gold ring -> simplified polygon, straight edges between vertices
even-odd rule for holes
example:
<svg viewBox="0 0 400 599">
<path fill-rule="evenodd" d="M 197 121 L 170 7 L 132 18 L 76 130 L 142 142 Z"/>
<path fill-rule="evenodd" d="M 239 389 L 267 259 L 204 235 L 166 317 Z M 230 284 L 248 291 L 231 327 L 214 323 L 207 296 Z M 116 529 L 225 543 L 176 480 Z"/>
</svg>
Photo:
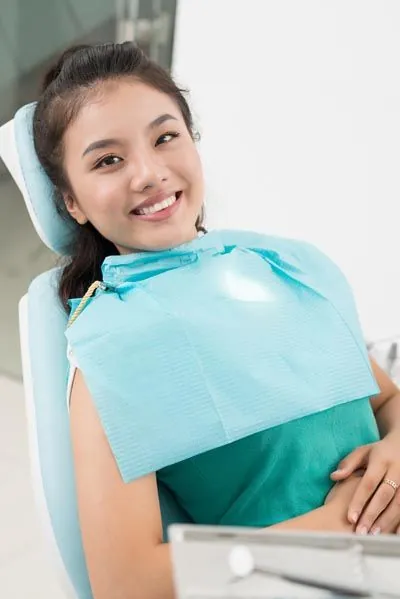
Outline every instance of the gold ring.
<svg viewBox="0 0 400 599">
<path fill-rule="evenodd" d="M 399 487 L 399 484 L 398 484 L 394 481 L 392 479 L 386 478 L 382 482 L 392 487 L 396 492 Z"/>
</svg>

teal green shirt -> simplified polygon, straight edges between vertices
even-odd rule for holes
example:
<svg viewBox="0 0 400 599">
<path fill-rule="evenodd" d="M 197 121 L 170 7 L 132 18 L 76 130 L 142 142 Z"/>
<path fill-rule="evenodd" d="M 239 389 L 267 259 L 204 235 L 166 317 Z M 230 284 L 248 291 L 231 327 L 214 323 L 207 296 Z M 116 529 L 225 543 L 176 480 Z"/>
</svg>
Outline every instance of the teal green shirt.
<svg viewBox="0 0 400 599">
<path fill-rule="evenodd" d="M 158 471 L 158 477 L 172 492 L 193 521 L 198 524 L 265 527 L 301 515 L 322 505 L 331 486 L 330 473 L 335 470 L 340 460 L 358 446 L 376 441 L 379 437 L 376 422 L 368 398 L 344 404 L 270 429 Z"/>
</svg>

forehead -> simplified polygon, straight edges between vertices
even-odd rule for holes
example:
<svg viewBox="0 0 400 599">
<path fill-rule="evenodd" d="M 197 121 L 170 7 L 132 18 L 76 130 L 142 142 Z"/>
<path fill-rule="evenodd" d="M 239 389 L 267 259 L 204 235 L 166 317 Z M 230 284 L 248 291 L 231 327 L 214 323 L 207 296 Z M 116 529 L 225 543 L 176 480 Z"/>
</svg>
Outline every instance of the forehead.
<svg viewBox="0 0 400 599">
<path fill-rule="evenodd" d="M 65 141 L 84 145 L 96 139 L 121 136 L 129 130 L 130 134 L 134 132 L 141 133 L 155 118 L 167 112 L 181 121 L 182 116 L 179 108 L 175 101 L 168 95 L 144 83 L 132 80 L 103 83 L 90 95 L 65 133 Z"/>
</svg>

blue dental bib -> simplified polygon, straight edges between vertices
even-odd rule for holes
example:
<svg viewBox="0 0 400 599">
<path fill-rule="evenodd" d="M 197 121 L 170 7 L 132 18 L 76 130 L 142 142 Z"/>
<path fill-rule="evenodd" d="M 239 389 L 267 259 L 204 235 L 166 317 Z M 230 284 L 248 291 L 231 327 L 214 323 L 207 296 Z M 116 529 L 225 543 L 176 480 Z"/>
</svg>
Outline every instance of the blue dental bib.
<svg viewBox="0 0 400 599">
<path fill-rule="evenodd" d="M 327 257 L 308 244 L 249 232 L 231 231 L 214 231 L 185 245 L 170 250 L 108 257 L 102 266 L 104 287 L 97 292 L 66 333 L 69 345 L 88 386 L 123 479 L 127 482 L 170 465 L 261 431 L 354 400 L 371 396 L 379 392 L 371 371 L 351 291 L 342 273 Z"/>
</svg>

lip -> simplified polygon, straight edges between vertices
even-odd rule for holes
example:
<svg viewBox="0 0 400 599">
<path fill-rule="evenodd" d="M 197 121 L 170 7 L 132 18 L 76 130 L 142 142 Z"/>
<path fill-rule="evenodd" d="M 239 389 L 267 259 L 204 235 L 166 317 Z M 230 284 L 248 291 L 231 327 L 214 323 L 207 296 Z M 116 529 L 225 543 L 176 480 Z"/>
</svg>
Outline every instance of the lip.
<svg viewBox="0 0 400 599">
<path fill-rule="evenodd" d="M 130 217 L 136 219 L 144 221 L 155 222 L 163 221 L 169 219 L 179 208 L 182 201 L 183 193 L 184 192 L 180 191 L 175 193 L 174 192 L 168 193 L 158 194 L 147 200 L 138 206 L 130 212 Z M 172 205 L 165 209 L 151 214 L 141 215 L 135 214 L 134 211 L 135 210 L 151 205 L 155 203 L 160 202 L 172 196 L 173 195 L 177 195 L 177 199 Z"/>
<path fill-rule="evenodd" d="M 151 196 L 131 210 L 131 215 L 134 211 L 148 207 L 157 203 L 159 203 L 169 198 L 173 195 L 175 195 L 182 192 L 169 191 L 171 192 L 160 192 L 152 196 Z"/>
</svg>

